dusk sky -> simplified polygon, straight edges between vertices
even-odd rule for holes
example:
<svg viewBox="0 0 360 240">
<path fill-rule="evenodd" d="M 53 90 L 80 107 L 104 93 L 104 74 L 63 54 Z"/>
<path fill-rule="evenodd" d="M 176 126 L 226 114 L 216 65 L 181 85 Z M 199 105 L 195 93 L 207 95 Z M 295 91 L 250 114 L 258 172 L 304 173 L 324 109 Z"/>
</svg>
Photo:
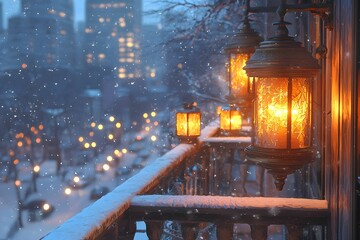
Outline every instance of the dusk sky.
<svg viewBox="0 0 360 240">
<path fill-rule="evenodd" d="M 7 19 L 12 16 L 17 14 L 19 12 L 20 8 L 20 0 L 2 0 L 3 4 L 4 24 L 6 28 L 7 24 Z M 85 6 L 85 1 L 87 0 L 73 0 L 74 4 L 75 12 L 75 21 L 77 22 L 83 20 L 84 20 L 85 16 L 84 10 Z M 144 7 L 145 9 L 148 8 L 148 5 L 151 0 L 145 0 L 142 2 L 145 2 Z"/>
</svg>

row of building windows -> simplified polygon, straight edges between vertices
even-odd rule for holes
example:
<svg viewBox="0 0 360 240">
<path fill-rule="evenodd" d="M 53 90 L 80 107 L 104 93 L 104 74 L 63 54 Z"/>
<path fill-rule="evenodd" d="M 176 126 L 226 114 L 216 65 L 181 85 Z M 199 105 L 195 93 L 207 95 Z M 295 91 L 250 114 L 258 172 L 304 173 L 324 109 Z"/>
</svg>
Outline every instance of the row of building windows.
<svg viewBox="0 0 360 240">
<path fill-rule="evenodd" d="M 114 8 L 122 8 L 126 7 L 126 3 L 122 2 L 120 3 L 107 3 L 95 4 L 91 4 L 90 7 L 95 9 L 100 8 L 98 9 Z"/>
</svg>

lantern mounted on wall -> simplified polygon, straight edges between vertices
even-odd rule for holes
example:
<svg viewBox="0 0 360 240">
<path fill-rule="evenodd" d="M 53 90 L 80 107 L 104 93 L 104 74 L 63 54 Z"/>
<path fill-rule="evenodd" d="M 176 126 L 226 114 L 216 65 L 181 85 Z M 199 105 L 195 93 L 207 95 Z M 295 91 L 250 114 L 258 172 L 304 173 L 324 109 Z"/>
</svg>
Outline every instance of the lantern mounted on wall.
<svg viewBox="0 0 360 240">
<path fill-rule="evenodd" d="M 239 32 L 232 36 L 229 41 L 225 48 L 225 51 L 228 56 L 228 73 L 229 89 L 229 93 L 235 97 L 237 106 L 246 107 L 250 108 L 252 103 L 253 96 L 252 92 L 253 92 L 251 79 L 247 75 L 244 69 L 243 69 L 247 61 L 251 56 L 254 53 L 255 49 L 263 39 L 259 36 L 257 32 L 251 28 L 248 17 L 249 2 L 248 0 L 245 7 L 244 16 Z"/>
<path fill-rule="evenodd" d="M 254 78 L 255 97 L 254 112 L 254 143 L 245 149 L 246 154 L 248 159 L 255 162 L 267 169 L 270 174 L 275 178 L 275 184 L 278 191 L 282 190 L 287 175 L 292 173 L 306 164 L 314 160 L 314 151 L 312 147 L 312 83 L 318 72 L 319 68 L 318 62 L 302 47 L 300 42 L 296 42 L 293 38 L 288 36 L 287 22 L 283 21 L 286 10 L 280 17 L 280 21 L 276 23 L 277 27 L 275 36 L 261 43 L 247 63 L 245 69 L 248 76 Z"/>
<path fill-rule="evenodd" d="M 177 112 L 176 115 L 176 134 L 178 137 L 181 143 L 195 143 L 200 135 L 201 129 L 201 114 L 199 108 L 196 107 L 194 103 L 188 103 L 184 104 L 183 109 Z"/>
<path fill-rule="evenodd" d="M 222 107 L 220 111 L 220 131 L 221 135 L 230 136 L 238 136 L 240 133 L 242 125 L 242 114 L 239 107 L 234 103 L 235 97 L 231 94 L 228 98 L 229 104 L 226 104 L 228 105 Z"/>
</svg>

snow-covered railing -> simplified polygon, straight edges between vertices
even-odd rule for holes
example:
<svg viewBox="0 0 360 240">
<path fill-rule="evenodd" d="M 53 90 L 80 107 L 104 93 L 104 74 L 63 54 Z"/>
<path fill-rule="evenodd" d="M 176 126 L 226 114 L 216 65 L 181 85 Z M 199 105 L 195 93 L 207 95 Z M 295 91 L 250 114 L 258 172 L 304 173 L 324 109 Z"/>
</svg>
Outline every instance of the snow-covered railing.
<svg viewBox="0 0 360 240">
<path fill-rule="evenodd" d="M 218 128 L 217 124 L 213 123 L 203 129 L 201 135 L 197 144 L 181 144 L 176 147 L 144 168 L 138 173 L 116 188 L 111 192 L 89 206 L 42 238 L 45 240 L 57 240 L 98 239 L 107 232 L 109 228 L 113 228 L 114 224 L 125 218 L 125 212 L 129 209 L 131 200 L 137 195 L 150 193 L 154 191 L 166 181 L 169 175 L 175 176 L 174 172 L 183 169 L 187 159 L 193 157 L 203 145 L 202 139 L 212 136 L 217 132 Z M 128 222 L 122 224 L 125 226 Z"/>
<path fill-rule="evenodd" d="M 47 240 L 107 239 L 133 239 L 136 231 L 136 221 L 145 221 L 147 234 L 150 239 L 159 239 L 163 235 L 167 236 L 169 227 L 173 223 L 181 229 L 181 236 L 175 239 L 196 239 L 200 234 L 203 239 L 210 239 L 202 232 L 211 232 L 216 235 L 218 239 L 231 239 L 238 224 L 245 223 L 251 226 L 251 235 L 253 239 L 266 239 L 268 225 L 279 224 L 286 226 L 289 233 L 289 239 L 299 239 L 304 226 L 326 226 L 328 218 L 328 207 L 326 201 L 314 199 L 255 197 L 257 195 L 263 196 L 263 185 L 258 183 L 253 185 L 252 193 L 246 192 L 245 183 L 250 171 L 242 149 L 251 143 L 251 138 L 245 134 L 240 137 L 226 137 L 218 136 L 218 121 L 204 128 L 197 144 L 181 144 L 153 162 L 118 187 L 48 234 L 43 239 Z M 255 193 L 254 197 L 238 197 Z M 260 179 L 262 183 L 264 173 L 262 169 Z M 316 232 L 323 236 L 321 232 L 323 228 Z M 253 172 L 251 178 L 255 176 Z"/>
</svg>

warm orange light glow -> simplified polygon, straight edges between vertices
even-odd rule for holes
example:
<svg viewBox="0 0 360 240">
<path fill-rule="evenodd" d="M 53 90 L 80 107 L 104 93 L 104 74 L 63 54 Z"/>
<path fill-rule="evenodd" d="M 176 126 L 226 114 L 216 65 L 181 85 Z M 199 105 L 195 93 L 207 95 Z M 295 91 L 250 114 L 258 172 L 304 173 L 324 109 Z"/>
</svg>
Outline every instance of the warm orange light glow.
<svg viewBox="0 0 360 240">
<path fill-rule="evenodd" d="M 18 143 L 17 141 L 17 146 L 20 147 L 24 146 L 23 145 L 23 142 L 19 141 Z"/>
<path fill-rule="evenodd" d="M 148 114 L 147 113 L 143 113 L 143 118 L 146 118 L 144 119 L 148 118 Z"/>
<path fill-rule="evenodd" d="M 38 137 L 35 139 L 36 143 L 39 143 L 37 144 L 41 143 L 41 138 Z"/>
<path fill-rule="evenodd" d="M 103 130 L 104 126 L 101 124 L 99 124 L 98 127 L 99 130 Z"/>
<path fill-rule="evenodd" d="M 19 159 L 15 159 L 14 161 L 13 159 L 13 164 L 15 165 L 19 164 Z"/>
<path fill-rule="evenodd" d="M 311 120 L 310 95 L 310 80 L 305 78 L 295 78 L 291 80 L 287 78 L 273 78 L 269 79 L 261 78 L 256 81 L 256 96 L 257 94 L 255 121 L 257 122 L 256 136 L 257 146 L 269 148 L 304 148 L 310 146 Z M 288 98 L 289 88 L 292 95 Z"/>
<path fill-rule="evenodd" d="M 85 143 L 84 145 L 84 149 L 85 147 L 86 149 L 90 147 L 90 144 L 89 143 Z"/>
<path fill-rule="evenodd" d="M 92 142 L 91 145 L 91 147 L 95 148 L 97 146 L 96 142 Z"/>
<path fill-rule="evenodd" d="M 176 114 L 176 132 L 178 136 L 199 136 L 200 134 L 200 126 L 201 116 L 200 112 L 180 112 Z"/>
<path fill-rule="evenodd" d="M 97 123 L 93 122 L 89 125 L 94 128 L 96 125 L 96 124 Z"/>
<path fill-rule="evenodd" d="M 230 55 L 230 67 L 229 65 L 231 88 L 231 93 L 235 95 L 236 96 L 242 96 L 247 95 L 249 90 L 248 87 L 248 83 L 249 79 L 243 67 L 245 67 L 246 63 L 246 62 L 249 58 L 249 54 L 237 54 L 233 53 L 231 54 Z"/>
<path fill-rule="evenodd" d="M 38 127 L 39 130 L 43 130 L 44 128 L 44 127 L 41 123 Z"/>
<path fill-rule="evenodd" d="M 220 115 L 220 129 L 228 131 L 235 130 L 240 130 L 242 126 L 242 117 L 240 111 L 236 109 L 222 109 Z"/>
<path fill-rule="evenodd" d="M 80 136 L 78 139 L 79 142 L 83 142 L 84 140 L 84 138 Z"/>
<path fill-rule="evenodd" d="M 109 119 L 110 122 L 114 122 L 115 121 L 115 117 L 114 116 L 110 116 Z"/>
<path fill-rule="evenodd" d="M 108 157 L 106 158 L 108 162 L 109 162 L 113 161 L 113 157 L 109 155 L 110 156 L 106 156 Z"/>
<path fill-rule="evenodd" d="M 115 128 L 120 128 L 121 127 L 121 123 L 119 122 L 117 122 L 115 126 L 117 127 Z"/>
<path fill-rule="evenodd" d="M 21 187 L 21 181 L 19 180 L 15 180 L 15 186 L 19 187 L 20 185 Z"/>
<path fill-rule="evenodd" d="M 89 136 L 92 137 L 94 136 L 94 132 L 92 130 L 90 133 L 89 131 Z"/>
<path fill-rule="evenodd" d="M 122 149 L 122 153 L 125 154 L 127 153 L 127 149 L 123 148 L 125 149 Z"/>
<path fill-rule="evenodd" d="M 108 137 L 109 140 L 113 140 L 114 139 L 114 135 L 113 134 L 109 134 Z"/>
<path fill-rule="evenodd" d="M 157 139 L 158 138 L 154 135 L 151 136 L 151 141 L 155 142 Z"/>
</svg>

